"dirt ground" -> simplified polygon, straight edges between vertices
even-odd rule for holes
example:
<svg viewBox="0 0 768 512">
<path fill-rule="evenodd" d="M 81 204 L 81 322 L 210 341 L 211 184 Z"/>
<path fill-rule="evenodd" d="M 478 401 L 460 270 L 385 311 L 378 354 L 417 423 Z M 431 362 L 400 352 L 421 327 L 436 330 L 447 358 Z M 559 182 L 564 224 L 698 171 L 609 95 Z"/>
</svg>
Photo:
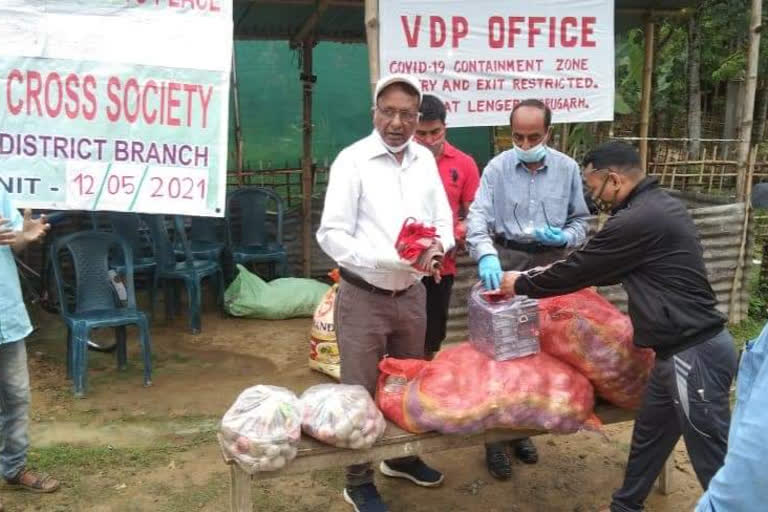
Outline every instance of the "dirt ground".
<svg viewBox="0 0 768 512">
<path fill-rule="evenodd" d="M 75 399 L 65 373 L 65 330 L 57 317 L 34 311 L 33 316 L 38 329 L 29 339 L 28 346 L 33 393 L 30 430 L 32 445 L 29 464 L 62 479 L 62 490 L 52 495 L 35 495 L 0 487 L 0 495 L 7 511 L 182 512 L 193 511 L 228 511 L 228 472 L 220 457 L 215 436 L 217 421 L 243 388 L 260 383 L 283 385 L 298 391 L 329 379 L 307 369 L 309 319 L 274 322 L 225 318 L 213 312 L 205 315 L 201 335 L 189 335 L 182 319 L 168 326 L 162 318 L 153 326 L 154 386 L 142 388 L 141 366 L 134 332 L 129 331 L 129 369 L 119 373 L 112 355 L 89 352 L 89 393 L 85 399 Z M 593 434 L 537 437 L 541 462 L 533 466 L 516 464 L 512 481 L 497 482 L 486 473 L 481 448 L 458 449 L 428 456 L 428 461 L 446 473 L 445 485 L 438 489 L 421 489 L 404 482 L 378 477 L 379 488 L 394 512 L 471 511 L 506 512 L 595 511 L 607 504 L 612 491 L 622 480 L 632 423 L 606 426 L 606 438 Z M 341 469 L 255 483 L 255 511 L 315 511 L 344 512 L 352 509 L 341 500 L 343 473 Z M 701 491 L 681 442 L 676 449 L 673 492 L 666 497 L 654 491 L 646 509 L 652 512 L 691 511 Z"/>
</svg>

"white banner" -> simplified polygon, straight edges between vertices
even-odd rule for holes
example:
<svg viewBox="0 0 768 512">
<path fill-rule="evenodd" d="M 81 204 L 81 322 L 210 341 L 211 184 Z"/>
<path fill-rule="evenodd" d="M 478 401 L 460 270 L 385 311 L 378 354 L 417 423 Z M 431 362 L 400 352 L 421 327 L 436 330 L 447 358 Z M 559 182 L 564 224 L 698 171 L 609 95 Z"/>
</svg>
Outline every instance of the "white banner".
<svg viewBox="0 0 768 512">
<path fill-rule="evenodd" d="M 218 216 L 224 216 L 227 161 L 229 90 L 232 49 L 232 0 L 5 0 L 0 7 L 0 183 L 13 197 L 16 205 L 40 208 L 129 211 Z"/>
<path fill-rule="evenodd" d="M 436 95 L 446 103 L 450 127 L 508 125 L 510 111 L 519 101 L 529 98 L 541 99 L 552 108 L 554 122 L 579 122 L 612 120 L 614 109 L 614 0 L 379 0 L 381 74 L 404 73 L 416 76 L 422 84 L 423 92 Z"/>
</svg>

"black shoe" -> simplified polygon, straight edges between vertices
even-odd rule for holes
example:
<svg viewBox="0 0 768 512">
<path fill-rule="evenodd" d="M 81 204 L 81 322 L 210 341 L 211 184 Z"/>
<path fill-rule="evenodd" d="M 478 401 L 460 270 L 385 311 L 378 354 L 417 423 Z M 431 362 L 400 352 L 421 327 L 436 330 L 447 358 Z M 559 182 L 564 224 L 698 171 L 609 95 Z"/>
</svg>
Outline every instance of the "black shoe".
<svg viewBox="0 0 768 512">
<path fill-rule="evenodd" d="M 415 484 L 424 487 L 435 487 L 440 485 L 443 481 L 444 477 L 442 473 L 426 465 L 419 457 L 414 460 L 401 463 L 395 461 L 381 461 L 380 468 L 381 473 L 388 477 L 403 478 L 409 480 Z"/>
<path fill-rule="evenodd" d="M 364 485 L 346 487 L 343 492 L 344 500 L 354 507 L 355 512 L 388 512 L 389 508 L 383 503 L 374 483 L 362 484 Z"/>
<path fill-rule="evenodd" d="M 486 444 L 486 462 L 489 473 L 495 478 L 501 480 L 509 480 L 512 475 L 511 461 L 504 445 L 499 443 Z"/>
<path fill-rule="evenodd" d="M 536 447 L 530 438 L 526 438 L 520 440 L 512 441 L 515 456 L 521 461 L 527 464 L 536 464 L 538 461 L 538 453 Z"/>
</svg>

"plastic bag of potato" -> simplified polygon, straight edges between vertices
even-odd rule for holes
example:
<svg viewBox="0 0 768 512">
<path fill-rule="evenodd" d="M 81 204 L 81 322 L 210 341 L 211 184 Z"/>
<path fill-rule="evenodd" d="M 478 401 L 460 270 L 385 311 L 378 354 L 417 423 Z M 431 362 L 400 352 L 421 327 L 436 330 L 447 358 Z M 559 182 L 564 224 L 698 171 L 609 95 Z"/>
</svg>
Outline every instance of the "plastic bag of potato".
<svg viewBox="0 0 768 512">
<path fill-rule="evenodd" d="M 301 437 L 301 411 L 299 399 L 293 392 L 284 388 L 266 385 L 258 385 L 246 389 L 241 393 L 222 419 L 219 432 L 217 436 L 225 459 L 229 461 L 233 460 L 244 470 L 250 474 L 258 472 L 280 470 L 288 462 L 296 457 L 298 445 Z"/>
<path fill-rule="evenodd" d="M 321 384 L 309 388 L 301 395 L 302 411 L 302 428 L 304 432 L 318 440 L 337 447 L 356 449 L 369 449 L 379 438 L 387 427 L 384 418 L 366 389 L 358 385 L 332 384 Z"/>
</svg>

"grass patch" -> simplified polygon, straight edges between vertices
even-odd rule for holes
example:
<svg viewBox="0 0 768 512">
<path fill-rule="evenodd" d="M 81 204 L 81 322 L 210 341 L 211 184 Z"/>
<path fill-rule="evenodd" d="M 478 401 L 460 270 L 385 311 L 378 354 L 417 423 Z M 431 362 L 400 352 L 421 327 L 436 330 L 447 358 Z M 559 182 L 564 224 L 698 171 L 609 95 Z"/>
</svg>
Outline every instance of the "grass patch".
<svg viewBox="0 0 768 512">
<path fill-rule="evenodd" d="M 199 485 L 187 485 L 180 489 L 175 490 L 164 484 L 153 484 L 148 490 L 151 496 L 162 496 L 162 503 L 158 503 L 155 509 L 159 512 L 187 512 L 191 510 L 198 510 L 210 504 L 220 505 L 214 510 L 228 511 L 229 476 L 225 471 L 211 476 L 206 483 Z M 264 483 L 253 484 L 252 493 L 254 510 L 262 510 L 272 512 L 313 512 L 318 509 L 296 503 L 296 499 L 274 489 L 272 485 Z"/>
<path fill-rule="evenodd" d="M 182 442 L 165 442 L 145 447 L 129 448 L 114 447 L 106 445 L 90 446 L 92 445 L 63 443 L 42 447 L 32 448 L 29 453 L 29 462 L 30 466 L 56 474 L 62 474 L 87 475 L 115 468 L 130 470 L 142 469 L 164 463 L 174 454 L 187 451 L 203 444 L 215 442 L 215 438 L 207 432 L 184 437 Z"/>
<path fill-rule="evenodd" d="M 199 414 L 195 414 L 174 416 L 151 416 L 139 414 L 120 416 L 110 423 L 135 424 L 146 424 L 153 425 L 171 424 L 174 426 L 191 427 L 198 426 L 208 426 L 213 425 L 207 430 L 215 431 L 221 419 L 221 416 Z"/>
<path fill-rule="evenodd" d="M 263 510 L 273 512 L 315 512 L 318 510 L 317 506 L 302 505 L 298 502 L 297 498 L 288 496 L 283 493 L 268 486 L 268 484 L 259 483 L 254 486 L 253 490 L 253 496 L 254 510 Z"/>
<path fill-rule="evenodd" d="M 312 471 L 311 476 L 313 482 L 326 488 L 337 489 L 343 488 L 345 484 L 345 470 L 342 468 L 336 468 L 334 469 L 329 469 Z"/>
<path fill-rule="evenodd" d="M 765 319 L 750 317 L 738 324 L 729 325 L 729 330 L 731 333 L 738 349 L 742 349 L 746 342 L 755 338 L 759 335 L 765 323 Z"/>
<path fill-rule="evenodd" d="M 760 265 L 752 265 L 749 277 L 749 302 L 748 317 L 738 324 L 733 324 L 729 326 L 729 330 L 733 336 L 737 349 L 742 349 L 746 342 L 755 338 L 759 335 L 768 318 L 768 286 L 760 287 Z"/>
<path fill-rule="evenodd" d="M 209 436 L 188 436 L 179 441 L 168 441 L 141 448 L 118 448 L 105 445 L 95 446 L 80 444 L 62 444 L 30 449 L 29 464 L 37 470 L 48 472 L 63 482 L 61 493 L 56 494 L 53 501 L 45 504 L 45 509 L 53 512 L 83 510 L 90 510 L 97 504 L 110 504 L 112 510 L 138 511 L 149 510 L 147 498 L 152 501 L 151 510 L 162 512 L 186 512 L 190 510 L 197 510 L 209 503 L 222 503 L 221 511 L 227 510 L 225 497 L 228 491 L 229 481 L 225 472 L 218 472 L 202 485 L 174 485 L 164 482 L 147 482 L 140 487 L 145 499 L 136 501 L 130 497 L 142 483 L 144 476 L 164 471 L 170 460 L 176 459 L 176 455 L 193 449 L 204 443 L 214 443 L 216 439 Z M 34 503 L 33 499 L 39 497 L 26 493 L 15 495 L 14 508 Z M 173 473 L 182 479 L 183 473 Z"/>
<path fill-rule="evenodd" d="M 28 457 L 30 466 L 36 469 L 47 472 L 64 482 L 67 486 L 78 490 L 82 488 L 84 478 L 118 470 L 120 474 L 127 472 L 133 472 L 163 463 L 168 458 L 168 451 L 161 449 L 148 449 L 140 448 L 136 449 L 116 448 L 108 446 L 93 446 L 66 444 L 59 444 L 46 447 L 31 449 Z"/>
<path fill-rule="evenodd" d="M 210 503 L 220 503 L 223 505 L 222 510 L 226 510 L 225 499 L 229 491 L 229 480 L 225 473 L 221 473 L 213 476 L 204 484 L 200 486 L 189 485 L 178 491 L 168 491 L 160 496 L 167 496 L 167 502 L 159 506 L 156 510 L 163 512 L 187 512 L 191 510 L 198 510 Z M 257 507 L 256 510 L 274 510 L 271 508 L 267 508 L 261 509 Z"/>
</svg>

